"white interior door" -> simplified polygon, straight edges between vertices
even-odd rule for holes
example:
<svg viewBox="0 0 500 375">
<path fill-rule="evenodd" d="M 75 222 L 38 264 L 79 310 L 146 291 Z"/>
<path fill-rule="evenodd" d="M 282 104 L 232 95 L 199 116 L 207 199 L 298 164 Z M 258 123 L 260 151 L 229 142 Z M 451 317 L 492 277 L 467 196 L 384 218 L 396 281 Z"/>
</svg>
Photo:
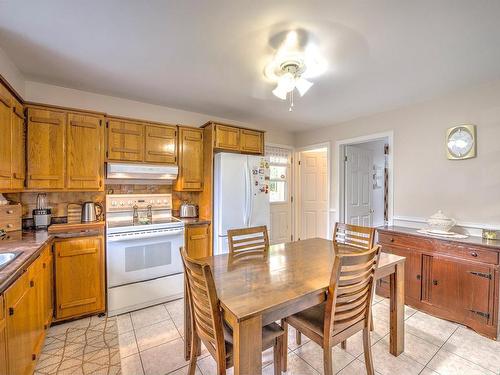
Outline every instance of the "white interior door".
<svg viewBox="0 0 500 375">
<path fill-rule="evenodd" d="M 291 150 L 275 147 L 266 147 L 266 155 L 270 162 L 270 179 L 269 183 L 270 189 L 270 226 L 269 228 L 270 242 L 272 244 L 287 242 L 291 241 L 292 226 L 291 187 L 291 178 L 290 174 L 291 168 Z"/>
<path fill-rule="evenodd" d="M 300 239 L 304 239 L 316 237 L 327 238 L 328 234 L 328 197 L 327 164 L 327 149 L 319 149 L 321 150 L 305 151 L 300 153 L 300 189 L 299 234 Z"/>
<path fill-rule="evenodd" d="M 349 224 L 364 226 L 372 226 L 372 190 L 373 188 L 371 176 L 373 161 L 372 151 L 349 145 L 348 144 L 345 148 L 345 222 Z"/>
</svg>

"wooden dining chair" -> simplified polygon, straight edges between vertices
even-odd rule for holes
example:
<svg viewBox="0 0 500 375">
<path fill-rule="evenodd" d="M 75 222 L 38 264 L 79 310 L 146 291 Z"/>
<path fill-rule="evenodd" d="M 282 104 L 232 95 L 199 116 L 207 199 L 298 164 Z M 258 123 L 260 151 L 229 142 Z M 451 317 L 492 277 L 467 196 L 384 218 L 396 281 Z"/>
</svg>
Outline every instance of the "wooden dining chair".
<svg viewBox="0 0 500 375">
<path fill-rule="evenodd" d="M 375 228 L 342 223 L 336 222 L 333 231 L 333 242 L 342 244 L 357 248 L 358 249 L 365 250 L 372 249 L 374 245 L 375 235 Z M 301 334 L 298 330 L 296 333 L 296 342 L 299 346 L 301 343 Z M 345 350 L 347 345 L 345 341 L 343 341 L 340 346 Z M 370 317 L 370 326 L 373 330 L 373 321 Z"/>
<path fill-rule="evenodd" d="M 324 364 L 324 375 L 333 375 L 332 362 L 332 347 L 345 340 L 360 331 L 363 331 L 363 342 L 366 370 L 369 375 L 374 374 L 371 350 L 370 327 L 370 320 L 372 308 L 371 302 L 374 290 L 374 276 L 380 253 L 380 247 L 378 245 L 369 250 L 357 253 L 337 254 L 334 259 L 330 282 L 327 293 L 327 298 L 325 302 L 288 317 L 284 321 L 284 329 L 287 330 L 287 323 L 304 334 L 323 348 Z M 283 362 L 283 371 L 286 371 L 287 361 L 284 357 Z M 287 342 L 285 337 L 285 346 Z"/>
<path fill-rule="evenodd" d="M 213 277 L 210 266 L 206 263 L 195 260 L 188 257 L 186 252 L 182 247 L 181 251 L 185 272 L 185 277 L 189 302 L 191 321 L 191 344 L 189 368 L 189 375 L 195 375 L 197 357 L 199 354 L 200 342 L 203 342 L 217 364 L 217 375 L 225 375 L 227 369 L 233 366 L 233 337 L 231 329 L 223 320 Z M 284 344 L 284 331 L 279 324 L 274 322 L 262 328 L 262 351 L 273 346 L 274 354 L 274 375 L 281 374 L 282 360 L 286 351 Z"/>
<path fill-rule="evenodd" d="M 269 240 L 267 228 L 266 226 L 260 226 L 256 227 L 236 229 L 232 229 L 227 231 L 228 236 L 229 252 L 233 259 L 266 256 L 269 249 Z"/>
</svg>

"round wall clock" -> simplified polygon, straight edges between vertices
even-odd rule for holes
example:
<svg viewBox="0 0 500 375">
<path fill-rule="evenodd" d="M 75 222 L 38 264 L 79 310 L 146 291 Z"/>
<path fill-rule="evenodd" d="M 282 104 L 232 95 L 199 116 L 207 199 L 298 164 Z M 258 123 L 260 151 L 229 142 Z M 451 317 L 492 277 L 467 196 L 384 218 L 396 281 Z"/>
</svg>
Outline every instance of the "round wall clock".
<svg viewBox="0 0 500 375">
<path fill-rule="evenodd" d="M 474 125 L 462 125 L 450 128 L 447 131 L 446 143 L 448 159 L 457 160 L 472 158 L 476 156 L 476 134 Z"/>
</svg>

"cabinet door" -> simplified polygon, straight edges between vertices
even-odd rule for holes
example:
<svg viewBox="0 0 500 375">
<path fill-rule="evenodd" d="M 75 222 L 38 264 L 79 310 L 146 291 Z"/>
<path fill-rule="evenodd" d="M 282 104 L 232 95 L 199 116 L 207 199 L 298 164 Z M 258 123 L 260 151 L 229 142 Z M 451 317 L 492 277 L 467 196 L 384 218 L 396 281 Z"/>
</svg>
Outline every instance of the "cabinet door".
<svg viewBox="0 0 500 375">
<path fill-rule="evenodd" d="M 498 281 L 495 278 L 494 268 L 486 265 L 475 264 L 471 262 L 466 262 L 458 264 L 459 278 L 459 293 L 458 297 L 465 319 L 475 321 L 482 324 L 492 325 L 494 321 L 494 315 L 495 285 L 498 285 Z"/>
<path fill-rule="evenodd" d="M 30 318 L 32 341 L 32 356 L 35 360 L 42 348 L 45 335 L 45 320 L 44 307 L 45 303 L 44 296 L 45 298 L 44 283 L 44 271 L 42 265 L 41 255 L 28 269 L 28 274 L 31 291 L 30 292 L 30 306 L 32 306 L 30 313 Z"/>
<path fill-rule="evenodd" d="M 32 327 L 32 310 L 37 309 L 34 304 L 33 291 L 29 284 L 28 272 L 26 272 L 12 285 L 5 291 L 5 301 L 7 308 L 7 331 L 8 355 L 8 374 L 17 375 L 32 374 L 35 363 L 33 356 L 34 345 Z"/>
<path fill-rule="evenodd" d="M 124 161 L 144 161 L 144 124 L 118 120 L 108 120 L 107 135 L 107 160 Z"/>
<path fill-rule="evenodd" d="M 58 111 L 33 108 L 28 109 L 27 145 L 28 175 L 27 184 L 30 189 L 63 189 L 65 179 L 64 172 L 65 162 L 64 157 L 66 132 L 65 131 L 65 113 Z"/>
<path fill-rule="evenodd" d="M 24 113 L 23 106 L 18 101 L 14 100 L 13 105 L 11 119 L 11 133 L 12 155 L 12 179 L 11 188 L 15 190 L 20 190 L 24 188 L 25 170 L 25 138 Z"/>
<path fill-rule="evenodd" d="M 8 375 L 7 358 L 7 348 L 6 325 L 5 308 L 4 299 L 3 295 L 0 295 L 0 375 Z"/>
<path fill-rule="evenodd" d="M 190 257 L 195 258 L 201 258 L 205 257 L 210 256 L 210 243 L 209 224 L 204 225 L 188 226 L 186 228 L 186 242 L 187 252 Z"/>
<path fill-rule="evenodd" d="M 12 102 L 12 97 L 6 88 L 0 84 L 0 189 L 10 189 L 11 185 L 11 124 Z"/>
<path fill-rule="evenodd" d="M 215 124 L 215 143 L 214 147 L 220 149 L 239 151 L 240 149 L 240 129 L 232 127 Z"/>
<path fill-rule="evenodd" d="M 199 191 L 203 190 L 203 129 L 192 129 L 180 128 L 179 133 L 179 175 L 174 189 L 181 191 Z"/>
<path fill-rule="evenodd" d="M 245 129 L 240 129 L 240 150 L 243 152 L 261 154 L 263 153 L 264 145 L 263 133 L 258 131 L 253 131 Z"/>
<path fill-rule="evenodd" d="M 41 257 L 42 265 L 42 288 L 43 292 L 42 297 L 42 313 L 44 325 L 44 329 L 48 329 L 51 323 L 53 315 L 53 292 L 54 288 L 53 281 L 53 257 L 50 245 L 43 252 Z"/>
<path fill-rule="evenodd" d="M 84 237 L 86 238 L 73 239 L 58 241 L 54 243 L 55 258 L 56 319 L 60 319 L 74 317 L 104 310 L 104 254 L 103 250 L 102 237 Z"/>
<path fill-rule="evenodd" d="M 425 281 L 426 288 L 428 295 L 424 295 L 425 299 L 434 306 L 449 311 L 456 311 L 459 307 L 459 301 L 457 300 L 459 296 L 459 270 L 460 264 L 454 260 L 450 258 L 435 256 L 430 256 L 424 255 L 424 267 L 426 276 Z"/>
<path fill-rule="evenodd" d="M 68 113 L 67 138 L 67 189 L 90 190 L 103 190 L 103 185 L 104 143 L 103 118 L 101 117 L 83 114 Z"/>
<path fill-rule="evenodd" d="M 175 164 L 177 160 L 176 155 L 176 141 L 177 131 L 175 126 L 166 126 L 146 125 L 146 132 L 145 161 L 149 162 Z"/>
</svg>

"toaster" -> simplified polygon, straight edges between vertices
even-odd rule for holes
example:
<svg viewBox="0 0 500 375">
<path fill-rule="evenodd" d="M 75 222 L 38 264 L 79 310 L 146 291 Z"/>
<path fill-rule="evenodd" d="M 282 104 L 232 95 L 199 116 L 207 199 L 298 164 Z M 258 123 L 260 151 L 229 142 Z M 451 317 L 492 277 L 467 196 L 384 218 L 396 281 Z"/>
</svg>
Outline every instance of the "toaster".
<svg viewBox="0 0 500 375">
<path fill-rule="evenodd" d="M 198 216 L 198 209 L 197 205 L 191 203 L 185 202 L 183 202 L 180 207 L 180 217 L 183 218 L 193 218 Z"/>
</svg>

